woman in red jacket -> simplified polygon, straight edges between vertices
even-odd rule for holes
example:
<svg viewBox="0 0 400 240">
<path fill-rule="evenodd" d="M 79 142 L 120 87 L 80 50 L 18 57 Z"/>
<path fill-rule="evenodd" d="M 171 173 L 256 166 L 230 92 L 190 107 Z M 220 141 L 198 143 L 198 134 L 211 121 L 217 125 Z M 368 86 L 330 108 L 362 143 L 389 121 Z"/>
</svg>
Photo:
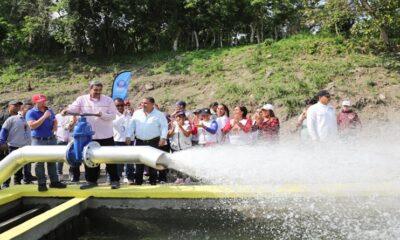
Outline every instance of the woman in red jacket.
<svg viewBox="0 0 400 240">
<path fill-rule="evenodd" d="M 269 104 L 267 104 L 263 106 L 261 110 L 262 117 L 259 121 L 255 126 L 258 131 L 259 134 L 258 139 L 262 140 L 273 141 L 277 141 L 279 138 L 279 131 L 280 125 L 279 120 L 275 115 L 273 109 L 274 109 L 273 105 Z"/>
<path fill-rule="evenodd" d="M 231 119 L 227 122 L 222 130 L 222 133 L 226 136 L 226 140 L 230 142 L 232 144 L 237 145 L 250 144 L 252 139 L 251 134 L 252 122 L 250 118 L 246 118 L 248 112 L 246 107 L 242 106 L 238 106 L 234 108 L 234 111 L 233 118 Z"/>
</svg>

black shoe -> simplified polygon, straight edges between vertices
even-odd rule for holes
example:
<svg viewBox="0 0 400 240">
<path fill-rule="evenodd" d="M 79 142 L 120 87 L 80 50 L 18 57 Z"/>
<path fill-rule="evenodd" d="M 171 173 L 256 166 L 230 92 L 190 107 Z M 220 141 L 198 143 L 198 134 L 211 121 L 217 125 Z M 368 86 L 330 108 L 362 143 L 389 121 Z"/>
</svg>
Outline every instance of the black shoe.
<svg viewBox="0 0 400 240">
<path fill-rule="evenodd" d="M 38 191 L 40 192 L 44 192 L 48 190 L 47 186 L 45 185 L 47 184 L 38 184 Z"/>
<path fill-rule="evenodd" d="M 37 177 L 35 176 L 28 176 L 26 177 L 25 177 L 24 181 L 27 182 L 37 181 Z"/>
<path fill-rule="evenodd" d="M 52 188 L 58 188 L 60 189 L 68 187 L 66 186 L 67 185 L 60 182 L 53 182 L 51 183 L 50 183 L 49 187 Z"/>
<path fill-rule="evenodd" d="M 111 184 L 111 189 L 119 189 L 120 188 L 120 184 L 119 181 L 112 181 Z"/>
<path fill-rule="evenodd" d="M 93 188 L 97 186 L 98 184 L 95 182 L 88 182 L 83 184 L 80 186 L 81 191 L 82 190 Z"/>
</svg>

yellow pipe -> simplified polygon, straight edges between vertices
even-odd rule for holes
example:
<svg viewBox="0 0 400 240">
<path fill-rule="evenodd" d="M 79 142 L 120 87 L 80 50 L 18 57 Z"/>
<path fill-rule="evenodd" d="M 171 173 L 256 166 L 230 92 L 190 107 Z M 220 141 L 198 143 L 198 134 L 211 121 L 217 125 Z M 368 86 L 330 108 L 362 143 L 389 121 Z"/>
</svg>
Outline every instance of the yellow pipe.
<svg viewBox="0 0 400 240">
<path fill-rule="evenodd" d="M 0 183 L 4 182 L 9 178 L 16 172 L 26 164 L 33 162 L 50 162 L 65 161 L 66 149 L 68 148 L 65 146 L 26 146 L 12 152 L 6 157 L 0 161 Z"/>
</svg>

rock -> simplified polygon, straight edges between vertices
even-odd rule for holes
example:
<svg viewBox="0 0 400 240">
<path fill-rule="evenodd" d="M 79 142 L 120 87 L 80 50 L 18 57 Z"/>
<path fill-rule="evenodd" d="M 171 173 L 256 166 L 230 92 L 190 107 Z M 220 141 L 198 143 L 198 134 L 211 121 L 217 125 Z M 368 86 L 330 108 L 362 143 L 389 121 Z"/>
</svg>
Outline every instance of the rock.
<svg viewBox="0 0 400 240">
<path fill-rule="evenodd" d="M 367 98 L 362 97 L 360 98 L 354 103 L 354 107 L 358 109 L 362 109 L 362 108 L 366 107 L 369 101 Z"/>
<path fill-rule="evenodd" d="M 327 85 L 326 90 L 331 91 L 335 88 L 336 88 L 336 86 L 334 82 L 331 82 Z"/>
<path fill-rule="evenodd" d="M 378 104 L 382 104 L 386 102 L 386 96 L 385 95 L 381 93 L 381 94 L 378 95 L 378 98 L 376 103 Z"/>
<path fill-rule="evenodd" d="M 274 74 L 275 73 L 271 70 L 267 70 L 265 74 L 265 77 L 268 78 Z"/>
<path fill-rule="evenodd" d="M 154 85 L 151 83 L 146 83 L 145 86 L 144 85 L 146 91 L 149 91 L 154 89 Z"/>
</svg>

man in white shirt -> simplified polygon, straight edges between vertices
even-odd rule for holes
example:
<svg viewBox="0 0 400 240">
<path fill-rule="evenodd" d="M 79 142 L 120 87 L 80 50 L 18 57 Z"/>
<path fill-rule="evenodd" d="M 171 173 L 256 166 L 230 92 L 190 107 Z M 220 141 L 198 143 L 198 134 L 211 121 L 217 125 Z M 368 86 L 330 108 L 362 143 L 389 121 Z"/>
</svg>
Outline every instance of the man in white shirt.
<svg viewBox="0 0 400 240">
<path fill-rule="evenodd" d="M 115 146 L 113 135 L 113 121 L 116 117 L 117 110 L 113 101 L 110 97 L 102 94 L 103 84 L 97 80 L 90 81 L 89 94 L 80 96 L 66 109 L 61 112 L 64 116 L 67 112 L 74 113 L 87 113 L 96 114 L 96 116 L 87 116 L 87 122 L 91 125 L 93 132 L 94 130 L 93 141 L 97 142 L 102 146 Z M 97 181 L 100 174 L 100 166 L 92 168 L 85 165 L 85 175 L 86 183 L 80 186 L 81 190 L 92 188 L 98 186 Z M 120 188 L 119 177 L 117 171 L 117 164 L 106 164 L 106 169 L 110 177 L 111 183 L 111 189 L 116 189 Z"/>
<path fill-rule="evenodd" d="M 166 142 L 168 131 L 168 123 L 165 114 L 161 112 L 155 108 L 155 99 L 151 97 L 147 97 L 142 100 L 141 104 L 142 108 L 134 112 L 127 136 L 131 136 L 134 132 L 136 139 L 136 146 L 151 146 L 162 150 L 162 148 L 168 143 Z M 144 164 L 136 164 L 135 185 L 141 185 L 143 182 L 143 178 Z M 156 185 L 157 177 L 157 171 L 153 168 L 149 168 L 149 172 L 150 176 L 149 180 L 151 185 Z M 130 144 L 132 138 L 128 137 L 126 138 L 127 144 Z"/>
<path fill-rule="evenodd" d="M 319 99 L 318 103 L 311 106 L 307 111 L 307 128 L 311 139 L 315 141 L 326 142 L 337 138 L 337 123 L 335 109 L 329 104 L 330 100 L 330 93 L 326 90 L 320 90 L 317 95 Z"/>
<path fill-rule="evenodd" d="M 130 110 L 126 108 L 124 100 L 120 98 L 115 98 L 114 103 L 117 109 L 117 113 L 116 118 L 113 122 L 114 141 L 116 146 L 127 146 L 126 137 L 134 138 L 134 136 L 127 136 L 128 128 L 131 118 Z M 133 164 L 118 164 L 117 168 L 119 176 L 121 177 L 125 166 L 125 177 L 124 182 L 127 182 L 133 185 L 134 181 L 134 168 Z"/>
<path fill-rule="evenodd" d="M 57 129 L 55 133 L 55 135 L 57 139 L 57 145 L 67 145 L 69 141 L 71 135 L 70 133 L 73 128 L 75 124 L 77 119 L 76 116 L 64 116 L 60 113 L 58 113 L 55 117 L 57 121 Z M 79 171 L 79 167 L 74 167 L 70 166 L 69 170 L 70 176 L 70 180 L 75 183 L 79 182 L 80 173 Z M 61 162 L 57 162 L 57 175 L 58 173 L 60 179 L 62 179 L 63 175 L 63 167 L 64 165 L 62 161 Z"/>
</svg>

